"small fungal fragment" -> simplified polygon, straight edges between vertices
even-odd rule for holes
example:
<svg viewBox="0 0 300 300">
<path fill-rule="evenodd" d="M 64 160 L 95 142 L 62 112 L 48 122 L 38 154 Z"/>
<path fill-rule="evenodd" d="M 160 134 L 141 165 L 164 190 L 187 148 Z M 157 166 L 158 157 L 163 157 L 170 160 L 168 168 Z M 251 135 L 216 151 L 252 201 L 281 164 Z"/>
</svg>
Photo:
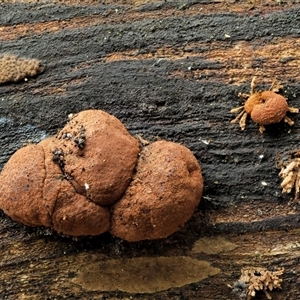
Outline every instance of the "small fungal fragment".
<svg viewBox="0 0 300 300">
<path fill-rule="evenodd" d="M 250 299 L 256 296 L 256 292 L 261 290 L 266 294 L 267 299 L 271 300 L 272 298 L 269 292 L 275 289 L 281 289 L 281 284 L 283 280 L 279 277 L 284 273 L 284 268 L 280 268 L 276 271 L 268 271 L 267 269 L 259 267 L 249 267 L 247 268 L 242 268 L 241 273 L 240 279 L 234 283 L 233 288 L 233 293 L 239 294 L 241 299 L 251 300 Z"/>
<path fill-rule="evenodd" d="M 283 86 L 277 81 L 273 81 L 272 85 L 268 91 L 255 91 L 256 83 L 256 77 L 254 77 L 251 83 L 251 87 L 250 94 L 246 94 L 240 93 L 237 95 L 241 98 L 246 99 L 246 101 L 243 106 L 238 107 L 231 110 L 231 113 L 239 113 L 235 119 L 230 122 L 235 123 L 239 122 L 241 129 L 244 130 L 246 126 L 246 120 L 248 115 L 250 115 L 252 120 L 259 125 L 259 131 L 262 133 L 265 129 L 265 125 L 273 124 L 278 123 L 283 120 L 291 126 L 295 123 L 288 117 L 286 115 L 287 112 L 298 113 L 300 109 L 292 107 L 289 107 L 285 98 L 277 93 Z"/>
<path fill-rule="evenodd" d="M 40 73 L 43 69 L 39 60 L 35 59 L 30 59 L 22 57 L 12 54 L 0 54 L 0 84 L 10 82 L 17 82 L 21 80 L 28 81 L 27 77 L 31 77 L 35 76 Z"/>
<path fill-rule="evenodd" d="M 295 192 L 295 196 L 294 198 L 295 200 L 299 198 L 300 190 L 300 151 L 294 151 L 291 155 L 290 159 L 286 162 L 281 162 L 280 164 L 281 170 L 279 173 L 279 175 L 283 180 L 281 184 L 282 189 L 282 193 L 290 193 L 293 189 L 294 187 Z"/>
<path fill-rule="evenodd" d="M 56 137 L 48 137 L 36 145 L 31 144 L 16 151 L 4 167 L 0 175 L 0 208 L 14 220 L 29 226 L 43 226 L 50 227 L 61 233 L 72 236 L 98 235 L 107 231 L 129 241 L 164 238 L 176 231 L 191 217 L 202 196 L 203 181 L 199 164 L 189 149 L 179 144 L 164 141 L 156 142 L 147 146 L 140 152 L 139 142 L 126 129 L 118 119 L 100 110 L 87 110 L 74 115 Z"/>
</svg>

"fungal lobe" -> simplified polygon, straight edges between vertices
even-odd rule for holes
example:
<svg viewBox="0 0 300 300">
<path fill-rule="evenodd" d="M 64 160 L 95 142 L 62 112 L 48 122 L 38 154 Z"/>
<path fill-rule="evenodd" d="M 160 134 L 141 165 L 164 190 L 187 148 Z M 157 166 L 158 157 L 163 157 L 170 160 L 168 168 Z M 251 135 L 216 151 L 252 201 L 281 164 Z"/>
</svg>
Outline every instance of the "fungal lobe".
<svg viewBox="0 0 300 300">
<path fill-rule="evenodd" d="M 113 234 L 129 241 L 137 241 L 141 239 L 153 239 L 164 238 L 176 231 L 191 217 L 196 207 L 199 203 L 203 189 L 203 180 L 199 164 L 193 155 L 190 150 L 179 144 L 163 141 L 159 141 L 151 144 L 143 149 L 140 155 L 136 172 L 123 198 L 114 205 L 112 209 L 112 223 L 110 231 Z"/>
<path fill-rule="evenodd" d="M 59 144 L 63 150 L 66 164 L 65 171 L 77 180 L 76 181 L 90 200 L 100 205 L 110 205 L 120 199 L 128 185 L 135 167 L 139 150 L 139 146 L 137 140 L 131 136 L 120 121 L 114 117 L 104 113 L 102 114 L 98 111 L 83 111 L 70 121 L 58 134 Z M 82 127 L 86 128 L 85 133 L 86 144 L 81 150 L 74 141 Z M 67 139 L 62 138 L 67 133 L 73 138 Z M 85 185 L 88 184 L 89 188 L 87 191 Z"/>
<path fill-rule="evenodd" d="M 0 206 L 6 214 L 15 220 L 30 226 L 42 226 L 40 225 L 50 226 L 51 222 L 49 215 L 48 202 L 43 199 L 43 188 L 46 174 L 44 162 L 44 152 L 42 146 L 33 145 L 29 145 L 18 150 L 11 158 L 4 167 L 0 175 Z M 11 172 L 15 170 L 13 175 Z"/>
</svg>

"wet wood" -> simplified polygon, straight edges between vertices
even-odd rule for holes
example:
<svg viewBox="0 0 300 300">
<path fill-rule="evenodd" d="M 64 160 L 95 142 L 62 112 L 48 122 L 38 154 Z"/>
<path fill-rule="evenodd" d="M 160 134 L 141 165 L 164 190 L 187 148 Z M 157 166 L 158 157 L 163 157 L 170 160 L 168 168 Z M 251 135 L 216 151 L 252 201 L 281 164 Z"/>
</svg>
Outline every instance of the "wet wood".
<svg viewBox="0 0 300 300">
<path fill-rule="evenodd" d="M 249 92 L 251 79 L 255 74 L 259 79 L 258 89 L 267 89 L 275 78 L 284 83 L 282 93 L 288 100 L 290 106 L 300 107 L 300 87 L 299 80 L 300 6 L 294 1 L 108 1 L 68 1 L 1 1 L 0 40 L 1 53 L 7 52 L 41 60 L 46 69 L 42 74 L 25 82 L 0 85 L 0 136 L 1 142 L 0 165 L 1 169 L 13 152 L 29 141 L 37 142 L 46 136 L 54 134 L 66 123 L 68 114 L 91 108 L 103 109 L 119 118 L 131 132 L 151 141 L 161 138 L 179 142 L 191 149 L 201 164 L 205 181 L 205 190 L 200 206 L 184 228 L 165 240 L 148 242 L 128 243 L 106 234 L 98 237 L 74 239 L 61 236 L 47 229 L 29 228 L 12 221 L 1 212 L 0 219 L 0 299 L 180 299 L 239 299 L 239 295 L 233 295 L 230 287 L 240 276 L 240 268 L 250 266 L 266 267 L 271 270 L 284 266 L 282 291 L 271 291 L 273 299 L 299 299 L 299 202 L 292 200 L 292 195 L 282 194 L 276 161 L 298 147 L 300 128 L 298 115 L 289 115 L 296 122 L 292 128 L 285 124 L 268 125 L 265 134 L 260 134 L 257 125 L 248 120 L 244 133 L 237 124 L 229 123 L 234 118 L 229 109 L 243 104 L 236 94 Z M 192 262 L 207 262 L 212 267 L 188 283 L 178 274 L 176 284 L 167 281 L 172 264 L 162 265 L 159 281 L 164 281 L 161 290 L 155 283 L 155 277 L 144 276 L 153 290 L 134 292 L 135 272 L 127 269 L 126 281 L 121 284 L 116 276 L 121 268 L 131 259 L 139 274 L 147 273 L 145 265 L 136 264 L 135 258 L 144 258 L 149 265 L 149 258 L 157 258 L 157 264 L 165 260 L 160 257 L 168 257 L 177 263 L 176 257 L 192 258 Z M 101 284 L 88 288 L 81 276 L 99 278 Z M 88 273 L 88 267 L 100 265 L 104 272 Z M 183 274 L 189 270 L 189 263 L 183 263 Z M 266 299 L 263 293 L 258 293 L 256 299 Z"/>
</svg>

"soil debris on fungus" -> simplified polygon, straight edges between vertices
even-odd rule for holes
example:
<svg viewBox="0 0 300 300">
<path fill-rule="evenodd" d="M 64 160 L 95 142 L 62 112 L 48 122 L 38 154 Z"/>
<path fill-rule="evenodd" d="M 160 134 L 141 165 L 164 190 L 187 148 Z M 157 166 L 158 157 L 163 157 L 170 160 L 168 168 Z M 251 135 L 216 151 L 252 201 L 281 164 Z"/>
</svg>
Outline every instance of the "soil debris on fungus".
<svg viewBox="0 0 300 300">
<path fill-rule="evenodd" d="M 267 299 L 272 299 L 272 298 L 269 292 L 273 291 L 275 289 L 281 289 L 281 284 L 283 280 L 279 277 L 284 273 L 284 268 L 280 268 L 276 271 L 270 271 L 265 268 L 259 267 L 249 267 L 247 268 L 241 268 L 241 274 L 240 279 L 234 283 L 232 292 L 240 296 L 240 300 L 250 300 L 251 298 L 256 296 L 256 291 L 263 291 L 265 294 Z"/>
<path fill-rule="evenodd" d="M 6 53 L 0 55 L 0 84 L 10 82 L 17 82 L 23 79 L 27 82 L 27 77 L 31 77 L 35 76 L 40 73 L 43 69 L 39 60 L 35 59 L 30 59 L 18 56 L 13 54 Z"/>
<path fill-rule="evenodd" d="M 280 83 L 275 80 L 268 91 L 255 91 L 256 83 L 256 77 L 252 78 L 250 94 L 246 94 L 240 93 L 237 95 L 241 98 L 246 99 L 246 101 L 243 106 L 238 107 L 231 110 L 231 113 L 236 113 L 240 112 L 235 119 L 230 122 L 235 123 L 239 122 L 241 129 L 244 130 L 246 126 L 246 120 L 249 113 L 251 118 L 254 122 L 259 124 L 259 131 L 262 133 L 265 129 L 265 125 L 273 124 L 278 123 L 282 120 L 292 126 L 294 123 L 290 118 L 286 116 L 286 112 L 299 113 L 299 108 L 289 107 L 285 98 L 281 95 L 277 94 L 282 87 Z"/>
<path fill-rule="evenodd" d="M 279 175 L 283 180 L 281 184 L 282 189 L 282 193 L 290 193 L 293 189 L 293 187 L 295 191 L 295 195 L 294 199 L 298 199 L 299 198 L 300 186 L 300 150 L 298 150 L 291 153 L 291 156 L 289 160 L 285 162 L 280 162 L 279 167 L 281 167 L 281 172 L 280 170 Z"/>
<path fill-rule="evenodd" d="M 203 181 L 199 164 L 189 149 L 179 144 L 165 141 L 156 142 L 146 147 L 140 152 L 139 142 L 132 136 L 118 119 L 100 110 L 87 110 L 74 115 L 56 137 L 49 137 L 35 145 L 31 144 L 16 151 L 4 167 L 0 175 L 0 208 L 13 219 L 26 225 L 50 227 L 61 233 L 72 236 L 97 235 L 107 231 L 129 241 L 164 238 L 176 231 L 191 217 L 201 198 L 203 187 Z"/>
</svg>

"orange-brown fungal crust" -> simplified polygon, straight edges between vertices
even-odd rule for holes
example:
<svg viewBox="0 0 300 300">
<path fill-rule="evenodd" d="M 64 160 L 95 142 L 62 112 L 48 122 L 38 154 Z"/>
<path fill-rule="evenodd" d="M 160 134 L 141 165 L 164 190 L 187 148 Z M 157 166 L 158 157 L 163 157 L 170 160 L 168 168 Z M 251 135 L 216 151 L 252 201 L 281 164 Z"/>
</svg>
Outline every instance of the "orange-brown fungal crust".
<svg viewBox="0 0 300 300">
<path fill-rule="evenodd" d="M 129 241 L 163 238 L 178 230 L 191 216 L 202 195 L 203 183 L 200 167 L 196 159 L 188 149 L 178 144 L 164 141 L 154 143 L 143 150 L 138 158 L 140 150 L 137 140 L 130 135 L 122 123 L 114 117 L 100 110 L 87 110 L 75 115 L 56 137 L 47 138 L 36 145 L 29 145 L 20 149 L 11 157 L 0 174 L 0 208 L 14 220 L 30 226 L 44 226 L 51 227 L 61 233 L 73 236 L 98 235 L 109 230 L 114 234 Z"/>
<path fill-rule="evenodd" d="M 28 77 L 35 76 L 42 71 L 42 67 L 40 62 L 36 59 L 30 59 L 22 57 L 12 54 L 2 54 L 0 57 L 0 83 L 13 82 L 17 82 Z"/>
<path fill-rule="evenodd" d="M 289 107 L 287 102 L 285 98 L 277 93 L 282 86 L 277 82 L 275 80 L 271 86 L 269 91 L 260 91 L 256 92 L 254 91 L 256 84 L 256 77 L 254 77 L 251 83 L 251 91 L 250 95 L 244 94 L 239 93 L 239 97 L 246 99 L 246 101 L 243 106 L 238 107 L 231 110 L 232 113 L 236 113 L 239 112 L 238 116 L 233 120 L 232 119 L 231 123 L 235 123 L 239 122 L 241 129 L 244 130 L 246 126 L 246 120 L 248 115 L 250 115 L 253 121 L 259 124 L 259 131 L 262 132 L 265 130 L 264 126 L 266 125 L 278 123 L 283 120 L 291 126 L 295 123 L 291 119 L 286 116 L 287 112 L 298 113 L 299 109 L 297 108 Z"/>
<path fill-rule="evenodd" d="M 110 231 L 112 234 L 128 241 L 137 241 L 145 239 L 156 239 L 165 238 L 179 229 L 192 215 L 196 207 L 199 203 L 203 189 L 203 180 L 199 164 L 193 155 L 190 150 L 179 144 L 163 141 L 158 141 L 144 148 L 140 155 L 135 175 L 123 198 L 112 207 L 112 221 Z"/>
</svg>

